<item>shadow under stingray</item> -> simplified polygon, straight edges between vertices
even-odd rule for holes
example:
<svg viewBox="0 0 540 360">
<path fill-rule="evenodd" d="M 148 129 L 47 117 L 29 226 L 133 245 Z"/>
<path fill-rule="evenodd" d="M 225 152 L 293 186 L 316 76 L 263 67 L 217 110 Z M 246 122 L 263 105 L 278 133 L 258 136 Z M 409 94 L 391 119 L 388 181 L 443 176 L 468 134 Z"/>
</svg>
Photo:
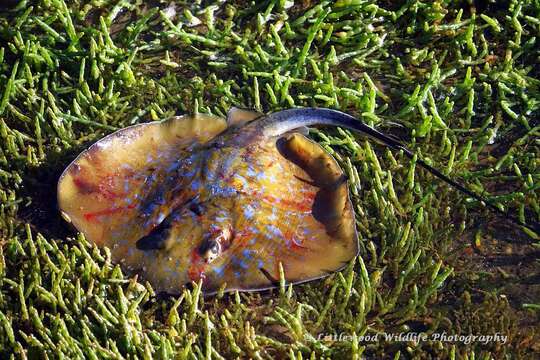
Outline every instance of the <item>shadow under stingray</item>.
<svg viewBox="0 0 540 360">
<path fill-rule="evenodd" d="M 22 176 L 22 184 L 20 192 L 20 196 L 27 200 L 24 206 L 21 206 L 17 214 L 19 219 L 29 224 L 33 229 L 47 237 L 51 237 L 57 239 L 65 239 L 70 236 L 76 236 L 77 232 L 76 229 L 66 222 L 62 217 L 59 210 L 57 199 L 57 184 L 60 177 L 66 167 L 85 149 L 92 144 L 96 140 L 92 140 L 59 152 L 51 151 L 45 154 L 46 161 L 36 167 L 27 167 L 24 176 Z"/>
</svg>

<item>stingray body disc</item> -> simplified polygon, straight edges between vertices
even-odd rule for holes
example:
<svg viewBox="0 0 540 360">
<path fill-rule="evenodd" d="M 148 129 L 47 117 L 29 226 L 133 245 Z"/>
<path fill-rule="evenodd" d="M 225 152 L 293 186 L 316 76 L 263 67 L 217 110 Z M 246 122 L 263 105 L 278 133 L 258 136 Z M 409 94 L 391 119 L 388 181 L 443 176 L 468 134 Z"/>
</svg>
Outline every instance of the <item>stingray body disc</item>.
<svg viewBox="0 0 540 360">
<path fill-rule="evenodd" d="M 178 118 L 124 129 L 99 141 L 77 158 L 66 170 L 58 183 L 60 209 L 86 237 L 99 245 L 111 248 L 114 261 L 151 282 L 155 290 L 177 293 L 190 281 L 202 281 L 204 292 L 213 293 L 226 283 L 226 290 L 259 290 L 274 287 L 279 279 L 279 263 L 283 266 L 287 282 L 297 283 L 320 278 L 340 269 L 358 253 L 358 244 L 353 211 L 343 173 L 334 159 L 317 144 L 299 134 L 289 134 L 279 137 L 264 138 L 258 126 L 258 120 L 242 122 L 226 130 L 225 120 L 215 117 Z"/>
</svg>

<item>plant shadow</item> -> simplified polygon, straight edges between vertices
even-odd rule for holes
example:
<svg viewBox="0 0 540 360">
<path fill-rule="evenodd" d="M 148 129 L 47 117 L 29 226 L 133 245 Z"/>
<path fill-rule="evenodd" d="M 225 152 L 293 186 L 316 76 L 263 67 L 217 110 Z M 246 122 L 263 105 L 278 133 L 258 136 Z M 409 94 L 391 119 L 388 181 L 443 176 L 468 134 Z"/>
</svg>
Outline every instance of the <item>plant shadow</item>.
<svg viewBox="0 0 540 360">
<path fill-rule="evenodd" d="M 77 232 L 74 228 L 63 219 L 58 208 L 57 195 L 57 184 L 60 177 L 65 168 L 84 150 L 95 141 L 88 141 L 81 144 L 73 146 L 60 152 L 54 151 L 47 152 L 45 158 L 48 159 L 38 166 L 32 167 L 28 166 L 22 179 L 22 183 L 20 194 L 26 201 L 19 209 L 18 214 L 18 218 L 23 221 L 30 224 L 33 229 L 45 236 L 57 239 L 64 239 L 70 236 L 75 236 Z"/>
</svg>

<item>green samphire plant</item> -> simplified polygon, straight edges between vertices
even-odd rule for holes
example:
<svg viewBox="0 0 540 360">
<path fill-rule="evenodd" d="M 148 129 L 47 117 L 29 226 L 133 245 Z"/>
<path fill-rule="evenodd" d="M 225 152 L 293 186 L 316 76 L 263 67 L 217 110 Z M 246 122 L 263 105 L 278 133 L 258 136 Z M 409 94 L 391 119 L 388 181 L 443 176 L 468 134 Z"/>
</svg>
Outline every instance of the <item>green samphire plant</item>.
<svg viewBox="0 0 540 360">
<path fill-rule="evenodd" d="M 539 59 L 540 4 L 536 1 L 277 1 L 87 1 L 43 0 L 0 3 L 0 358 L 293 358 L 531 358 L 539 349 L 539 238 L 533 229 L 516 226 L 490 214 L 479 202 L 460 195 L 419 168 L 415 161 L 343 129 L 311 130 L 309 136 L 335 157 L 349 179 L 361 253 L 346 269 L 323 280 L 292 287 L 284 283 L 271 292 L 220 294 L 203 298 L 199 284 L 175 297 L 156 294 L 149 284 L 124 274 L 107 249 L 98 249 L 64 223 L 57 209 L 55 187 L 62 170 L 87 146 L 118 128 L 186 113 L 214 114 L 223 117 L 232 105 L 267 113 L 300 106 L 335 108 L 355 115 L 374 127 L 399 139 L 427 162 L 460 181 L 523 223 L 538 222 L 540 72 Z M 397 341 L 392 335 L 415 333 L 428 337 Z M 499 338 L 467 340 L 467 336 L 495 336 Z"/>
</svg>

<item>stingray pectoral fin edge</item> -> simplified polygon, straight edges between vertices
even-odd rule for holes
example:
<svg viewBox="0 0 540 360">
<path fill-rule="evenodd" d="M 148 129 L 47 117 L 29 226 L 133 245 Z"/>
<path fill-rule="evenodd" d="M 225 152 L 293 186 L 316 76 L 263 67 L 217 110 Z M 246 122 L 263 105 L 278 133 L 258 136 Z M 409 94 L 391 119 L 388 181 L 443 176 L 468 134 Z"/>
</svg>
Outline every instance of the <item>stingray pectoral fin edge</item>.
<svg viewBox="0 0 540 360">
<path fill-rule="evenodd" d="M 65 170 L 59 178 L 57 189 L 58 205 L 61 212 L 89 240 L 99 245 L 113 247 L 109 240 L 121 237 L 129 243 L 133 243 L 148 233 L 150 228 L 155 225 L 141 218 L 141 211 L 162 212 L 166 215 L 170 211 L 171 204 L 167 202 L 172 195 L 167 193 L 168 189 L 160 189 L 160 185 L 176 167 L 183 165 L 177 161 L 190 152 L 188 147 L 209 142 L 228 127 L 224 118 L 200 114 L 196 116 L 177 116 L 161 121 L 134 125 L 114 132 L 101 139 L 80 154 Z M 151 195 L 164 200 L 153 202 L 147 197 Z"/>
</svg>

